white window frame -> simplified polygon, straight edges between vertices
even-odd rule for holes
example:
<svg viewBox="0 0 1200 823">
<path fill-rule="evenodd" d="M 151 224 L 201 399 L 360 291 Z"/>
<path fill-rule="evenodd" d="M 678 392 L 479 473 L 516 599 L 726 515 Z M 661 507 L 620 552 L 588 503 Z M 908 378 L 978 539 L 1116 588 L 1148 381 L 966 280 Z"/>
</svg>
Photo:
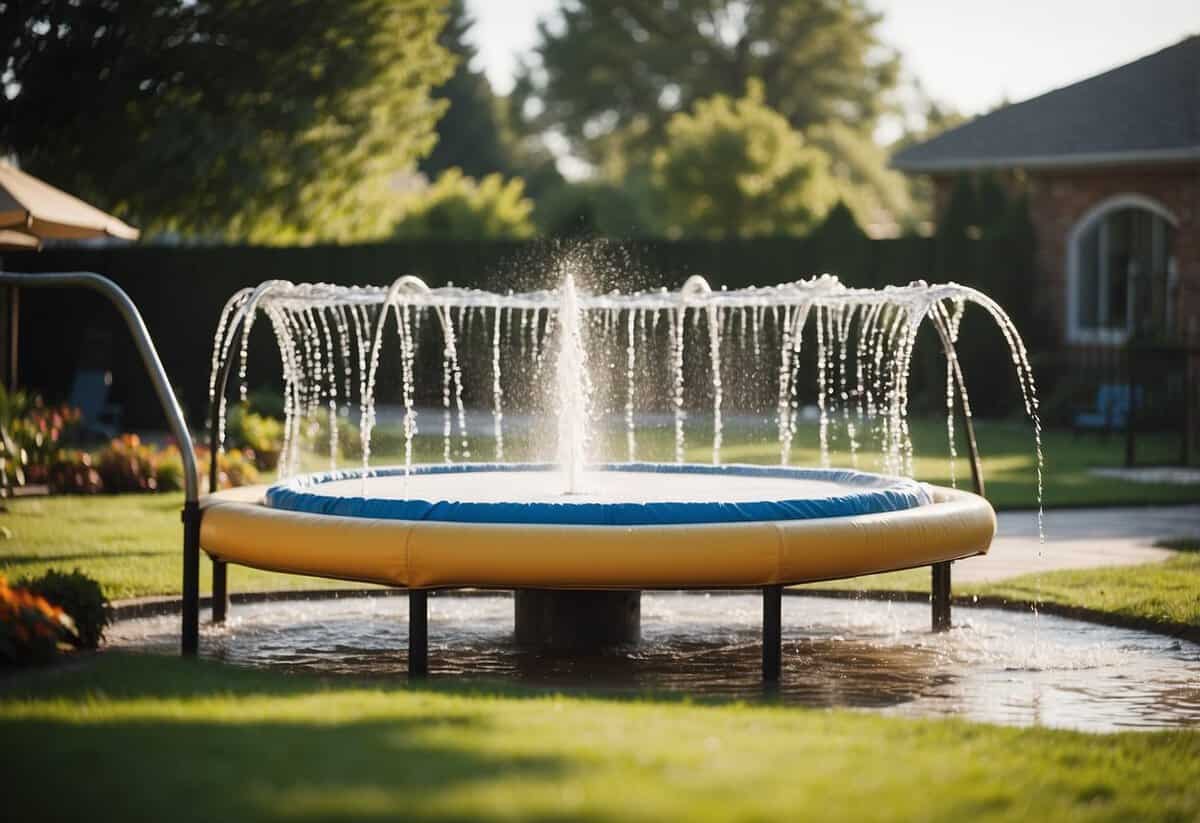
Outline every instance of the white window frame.
<svg viewBox="0 0 1200 823">
<path fill-rule="evenodd" d="M 1143 195 L 1132 193 L 1124 193 L 1110 197 L 1088 210 L 1072 227 L 1067 236 L 1067 277 L 1066 326 L 1068 343 L 1080 344 L 1121 345 L 1128 340 L 1133 325 L 1132 300 L 1129 304 L 1125 327 L 1121 329 L 1094 329 L 1082 328 L 1079 323 L 1079 290 L 1081 258 L 1080 244 L 1088 230 L 1097 222 L 1102 220 L 1112 211 L 1131 208 L 1149 211 L 1160 217 L 1178 229 L 1179 221 L 1173 213 L 1158 201 Z M 1101 289 L 1098 296 L 1102 303 L 1107 300 L 1106 290 Z M 1102 266 L 1107 258 L 1102 247 L 1099 261 Z M 1106 236 L 1102 233 L 1101 240 L 1102 245 Z"/>
</svg>

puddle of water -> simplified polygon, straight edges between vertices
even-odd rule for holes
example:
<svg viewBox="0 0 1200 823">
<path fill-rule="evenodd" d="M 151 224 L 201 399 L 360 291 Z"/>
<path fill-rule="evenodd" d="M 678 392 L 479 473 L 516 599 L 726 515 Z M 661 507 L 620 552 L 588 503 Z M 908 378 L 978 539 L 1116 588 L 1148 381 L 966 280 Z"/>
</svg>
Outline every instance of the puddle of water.
<svg viewBox="0 0 1200 823">
<path fill-rule="evenodd" d="M 802 706 L 858 708 L 905 716 L 951 716 L 1015 726 L 1037 725 L 1095 731 L 1200 725 L 1200 646 L 1154 634 L 1041 615 L 1035 642 L 1032 614 L 989 609 L 957 608 L 952 632 L 930 634 L 928 604 L 785 596 L 783 604 L 784 671 L 775 699 Z M 519 649 L 512 641 L 513 600 L 505 595 L 431 597 L 429 618 L 431 675 L 462 680 L 508 681 L 537 686 L 673 692 L 699 697 L 753 699 L 762 697 L 760 644 L 761 600 L 749 594 L 643 593 L 641 644 L 596 655 L 562 656 Z M 403 677 L 406 669 L 407 597 L 374 597 L 236 605 L 226 627 L 202 626 L 201 655 L 244 665 L 332 674 Z M 115 647 L 176 653 L 178 641 L 178 616 L 123 621 L 109 628 L 108 643 Z"/>
</svg>

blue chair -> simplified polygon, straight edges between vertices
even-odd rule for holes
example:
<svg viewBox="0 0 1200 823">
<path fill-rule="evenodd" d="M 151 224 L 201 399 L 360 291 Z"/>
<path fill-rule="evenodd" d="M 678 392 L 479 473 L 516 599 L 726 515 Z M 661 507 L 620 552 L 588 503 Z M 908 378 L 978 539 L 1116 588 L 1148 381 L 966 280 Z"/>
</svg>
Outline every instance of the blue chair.
<svg viewBox="0 0 1200 823">
<path fill-rule="evenodd" d="M 1101 384 L 1097 390 L 1094 408 L 1083 410 L 1076 413 L 1073 420 L 1073 428 L 1077 435 L 1080 430 L 1098 430 L 1106 433 L 1127 427 L 1130 410 L 1130 386 L 1126 384 Z M 1143 405 L 1144 397 L 1143 387 L 1134 387 L 1133 396 L 1138 408 Z"/>
<path fill-rule="evenodd" d="M 111 372 L 97 369 L 79 369 L 74 377 L 68 401 L 69 405 L 79 408 L 82 416 L 82 427 L 85 432 L 99 435 L 111 439 L 119 434 L 120 418 L 120 406 L 109 401 L 112 379 Z"/>
</svg>

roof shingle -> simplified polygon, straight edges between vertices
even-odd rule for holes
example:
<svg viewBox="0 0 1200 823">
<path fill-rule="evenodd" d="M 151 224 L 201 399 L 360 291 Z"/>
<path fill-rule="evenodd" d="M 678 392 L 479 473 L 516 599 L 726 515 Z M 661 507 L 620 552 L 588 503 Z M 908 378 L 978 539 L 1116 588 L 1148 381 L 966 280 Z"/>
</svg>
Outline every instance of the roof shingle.
<svg viewBox="0 0 1200 823">
<path fill-rule="evenodd" d="M 1193 35 L 1170 47 L 1120 67 L 1020 103 L 1005 106 L 929 140 L 898 152 L 891 160 L 894 168 L 910 172 L 948 172 L 1010 167 L 1041 168 L 1113 165 L 1129 163 L 1200 161 L 1200 35 Z"/>
</svg>

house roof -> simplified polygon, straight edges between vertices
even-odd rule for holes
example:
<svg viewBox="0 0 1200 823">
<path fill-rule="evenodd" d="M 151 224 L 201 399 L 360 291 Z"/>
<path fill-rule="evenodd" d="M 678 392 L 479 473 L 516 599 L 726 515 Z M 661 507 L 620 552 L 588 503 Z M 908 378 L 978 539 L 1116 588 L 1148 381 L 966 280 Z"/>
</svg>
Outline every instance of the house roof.
<svg viewBox="0 0 1200 823">
<path fill-rule="evenodd" d="M 1050 168 L 1200 161 L 1200 35 L 1193 35 L 1170 47 L 1120 67 L 1020 103 L 1007 105 L 922 143 L 901 150 L 892 159 L 892 167 L 908 172 L 929 173 L 1008 168 Z"/>
</svg>

